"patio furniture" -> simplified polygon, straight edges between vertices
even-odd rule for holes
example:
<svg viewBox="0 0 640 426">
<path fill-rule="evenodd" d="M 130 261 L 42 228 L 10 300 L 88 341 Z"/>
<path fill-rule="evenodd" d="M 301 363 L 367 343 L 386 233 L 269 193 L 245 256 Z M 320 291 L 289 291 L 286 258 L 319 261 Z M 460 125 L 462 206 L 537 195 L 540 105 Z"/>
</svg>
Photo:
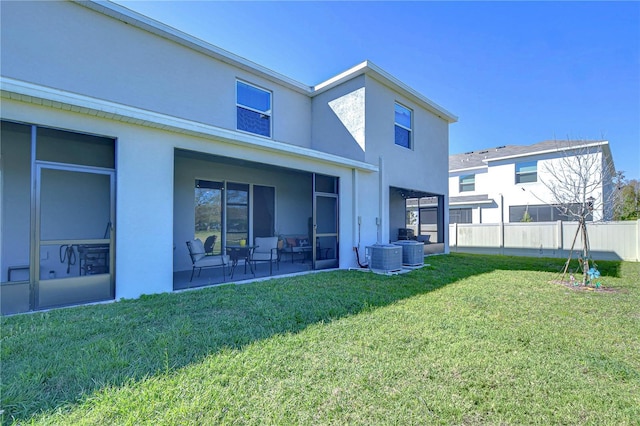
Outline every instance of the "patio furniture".
<svg viewBox="0 0 640 426">
<path fill-rule="evenodd" d="M 229 261 L 229 257 L 226 255 L 213 255 L 207 256 L 202 241 L 198 238 L 186 242 L 193 265 L 190 281 L 191 283 L 196 267 L 198 270 L 198 278 L 200 275 L 201 269 L 204 268 L 222 267 L 223 274 L 223 278 L 226 282 L 226 272 L 225 267 Z"/>
<path fill-rule="evenodd" d="M 269 272 L 272 276 L 272 268 L 274 261 L 279 269 L 278 237 L 255 237 L 255 248 L 252 253 L 251 260 L 254 265 L 258 262 L 269 262 Z"/>
<path fill-rule="evenodd" d="M 212 255 L 215 244 L 217 240 L 217 235 L 212 235 L 208 237 L 207 237 L 204 243 L 204 249 L 206 254 L 208 255 Z"/>
<path fill-rule="evenodd" d="M 255 278 L 255 272 L 251 259 L 252 254 L 256 246 L 240 245 L 228 245 L 226 248 L 227 251 L 231 260 L 231 270 L 230 277 L 232 280 L 236 267 L 241 259 L 244 263 L 245 269 L 244 273 L 247 274 L 246 266 L 249 265 L 250 270 Z"/>
<path fill-rule="evenodd" d="M 416 237 L 413 229 L 409 228 L 399 228 L 398 231 L 398 236 L 397 240 L 416 240 Z"/>
<path fill-rule="evenodd" d="M 297 253 L 301 255 L 301 262 L 303 262 L 308 258 L 309 258 L 312 251 L 312 247 L 307 236 L 283 236 L 284 243 L 283 247 L 280 251 L 280 253 L 285 254 L 289 254 L 291 257 L 291 263 L 295 262 L 294 261 L 294 257 Z"/>
</svg>

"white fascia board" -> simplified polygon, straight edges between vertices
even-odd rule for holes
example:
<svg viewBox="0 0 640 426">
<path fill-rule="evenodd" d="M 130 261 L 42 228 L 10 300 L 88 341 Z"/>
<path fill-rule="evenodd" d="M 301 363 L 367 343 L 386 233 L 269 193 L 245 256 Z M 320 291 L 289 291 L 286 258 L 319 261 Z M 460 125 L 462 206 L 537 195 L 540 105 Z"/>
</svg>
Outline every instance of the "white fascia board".
<svg viewBox="0 0 640 426">
<path fill-rule="evenodd" d="M 424 108 L 450 123 L 458 122 L 458 117 L 424 96 L 388 73 L 370 61 L 365 61 L 328 80 L 317 85 L 312 88 L 312 96 L 317 95 L 356 77 L 364 74 L 368 75 L 394 90 L 403 94 Z"/>
<path fill-rule="evenodd" d="M 528 153 L 517 154 L 508 156 L 491 158 L 482 160 L 483 162 L 487 163 L 498 161 L 509 160 L 517 158 L 527 157 L 536 155 L 540 155 L 552 153 L 557 153 L 575 150 L 580 149 L 604 146 L 608 147 L 608 141 L 598 141 L 598 142 L 583 144 L 544 150 L 527 152 Z"/>
<path fill-rule="evenodd" d="M 470 171 L 476 171 L 487 170 L 487 166 L 477 166 L 473 167 L 465 168 L 453 169 L 449 170 L 449 174 L 454 173 Z"/>
<path fill-rule="evenodd" d="M 194 121 L 129 106 L 30 83 L 5 77 L 0 77 L 0 89 L 3 97 L 24 102 L 47 106 L 53 108 L 91 115 L 121 122 L 208 138 L 213 138 L 227 143 L 279 153 L 365 172 L 378 172 L 378 166 L 311 149 L 259 137 Z"/>
<path fill-rule="evenodd" d="M 311 95 L 311 87 L 303 84 L 267 68 L 197 38 L 160 22 L 126 8 L 118 4 L 106 1 L 71 0 L 75 3 L 143 30 L 164 38 L 230 65 L 254 74 L 303 94 Z"/>
</svg>

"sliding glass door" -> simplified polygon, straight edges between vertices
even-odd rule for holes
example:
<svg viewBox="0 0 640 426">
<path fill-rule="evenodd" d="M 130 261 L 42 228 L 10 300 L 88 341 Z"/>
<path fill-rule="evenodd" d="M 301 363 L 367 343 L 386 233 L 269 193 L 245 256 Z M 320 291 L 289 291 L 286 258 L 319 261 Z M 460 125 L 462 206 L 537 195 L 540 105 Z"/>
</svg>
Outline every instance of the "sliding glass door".
<svg viewBox="0 0 640 426">
<path fill-rule="evenodd" d="M 248 233 L 249 229 L 249 184 L 227 183 L 226 196 L 226 234 L 225 245 L 239 245 L 241 240 L 247 241 L 249 237 Z"/>
<path fill-rule="evenodd" d="M 195 224 L 194 237 L 200 239 L 205 244 L 205 250 L 209 250 L 209 242 L 212 248 L 211 252 L 218 255 L 223 248 L 229 245 L 238 245 L 242 239 L 248 241 L 256 237 L 273 236 L 275 227 L 275 187 L 254 185 L 231 182 L 196 180 L 195 185 Z"/>
</svg>

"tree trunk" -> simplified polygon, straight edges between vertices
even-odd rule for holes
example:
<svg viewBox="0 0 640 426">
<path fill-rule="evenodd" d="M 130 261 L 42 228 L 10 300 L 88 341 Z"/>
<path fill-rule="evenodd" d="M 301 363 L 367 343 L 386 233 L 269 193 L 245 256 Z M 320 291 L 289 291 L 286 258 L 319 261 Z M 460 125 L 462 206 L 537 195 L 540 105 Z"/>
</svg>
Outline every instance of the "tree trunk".
<svg viewBox="0 0 640 426">
<path fill-rule="evenodd" d="M 583 285 L 587 285 L 587 276 L 589 268 L 589 254 L 587 234 L 586 225 L 584 218 L 580 219 L 580 225 L 582 230 L 583 248 Z"/>
</svg>

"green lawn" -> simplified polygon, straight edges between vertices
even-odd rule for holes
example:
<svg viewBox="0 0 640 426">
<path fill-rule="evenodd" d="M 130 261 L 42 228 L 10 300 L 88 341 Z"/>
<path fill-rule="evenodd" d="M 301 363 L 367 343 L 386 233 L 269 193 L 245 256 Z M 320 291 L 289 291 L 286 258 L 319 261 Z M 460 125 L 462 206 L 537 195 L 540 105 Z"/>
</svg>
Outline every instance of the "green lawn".
<svg viewBox="0 0 640 426">
<path fill-rule="evenodd" d="M 563 260 L 453 254 L 426 258 L 430 266 L 399 276 L 383 276 L 355 271 L 340 271 L 285 278 L 245 285 L 229 285 L 178 294 L 157 295 L 113 303 L 1 318 L 1 397 L 4 423 L 53 424 L 174 424 L 178 425 L 225 424 L 577 424 L 640 424 L 640 263 L 599 262 L 603 284 L 615 292 L 577 291 L 549 281 L 557 279 Z"/>
</svg>

